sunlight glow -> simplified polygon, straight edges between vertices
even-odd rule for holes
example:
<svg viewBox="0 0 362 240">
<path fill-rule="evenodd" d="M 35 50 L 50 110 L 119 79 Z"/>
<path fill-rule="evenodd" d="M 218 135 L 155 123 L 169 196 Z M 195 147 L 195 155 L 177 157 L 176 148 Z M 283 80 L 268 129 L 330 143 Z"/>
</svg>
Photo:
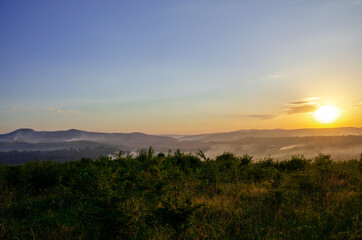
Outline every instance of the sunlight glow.
<svg viewBox="0 0 362 240">
<path fill-rule="evenodd" d="M 321 106 L 314 112 L 314 116 L 317 121 L 325 124 L 334 122 L 339 116 L 339 112 L 340 112 L 336 107 L 332 106 Z"/>
</svg>

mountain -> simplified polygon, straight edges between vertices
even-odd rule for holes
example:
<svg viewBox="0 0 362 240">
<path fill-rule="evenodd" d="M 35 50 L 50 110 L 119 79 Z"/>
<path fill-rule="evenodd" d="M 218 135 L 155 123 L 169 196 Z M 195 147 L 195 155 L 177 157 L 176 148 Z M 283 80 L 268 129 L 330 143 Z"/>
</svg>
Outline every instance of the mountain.
<svg viewBox="0 0 362 240">
<path fill-rule="evenodd" d="M 213 156 L 221 154 L 226 151 L 232 152 L 240 155 L 246 153 L 251 155 L 258 159 L 271 155 L 274 159 L 281 160 L 295 154 L 301 154 L 307 157 L 311 157 L 315 156 L 319 153 L 331 154 L 333 158 L 340 160 L 342 159 L 359 158 L 362 153 L 362 128 L 345 127 L 343 128 L 303 129 L 286 130 L 282 129 L 260 130 L 253 129 L 251 130 L 242 130 L 230 132 L 183 136 L 175 136 L 181 141 L 201 141 L 209 147 L 204 151 L 207 156 Z"/>
<path fill-rule="evenodd" d="M 110 146 L 113 148 L 132 151 L 135 151 L 153 146 L 157 151 L 166 151 L 179 148 L 197 150 L 200 146 L 193 141 L 189 142 L 182 142 L 172 137 L 152 135 L 137 132 L 129 133 L 106 133 L 90 132 L 73 129 L 65 131 L 35 131 L 32 129 L 18 129 L 18 130 L 5 134 L 0 134 L 0 151 L 9 151 L 13 150 L 24 151 L 34 151 L 43 150 L 41 151 L 76 148 L 93 148 L 99 146 Z M 198 143 L 202 145 L 199 141 Z"/>
<path fill-rule="evenodd" d="M 33 160 L 33 155 L 45 159 L 53 158 L 55 150 L 59 160 L 70 160 L 84 156 L 95 156 L 111 154 L 119 149 L 129 153 L 133 153 L 151 146 L 158 152 L 174 151 L 178 149 L 190 153 L 194 153 L 200 150 L 204 151 L 205 155 L 211 157 L 227 152 L 232 152 L 238 155 L 247 154 L 254 156 L 254 160 L 270 155 L 275 159 L 281 160 L 296 154 L 301 154 L 311 158 L 321 152 L 332 155 L 335 159 L 340 160 L 354 158 L 359 158 L 362 151 L 362 128 L 329 128 L 327 129 L 304 129 L 286 130 L 282 129 L 262 130 L 241 130 L 232 132 L 194 135 L 170 135 L 166 136 L 150 135 L 136 132 L 132 133 L 108 133 L 90 132 L 73 129 L 65 131 L 35 131 L 31 129 L 21 129 L 5 134 L 0 134 L 0 163 L 16 162 L 10 159 L 16 159 L 17 163 Z"/>
<path fill-rule="evenodd" d="M 309 129 L 295 129 L 291 130 L 279 129 L 265 129 L 259 130 L 255 129 L 247 130 L 243 130 L 221 133 L 204 134 L 198 135 L 178 136 L 177 138 L 182 141 L 195 141 L 212 142 L 210 141 L 219 142 L 229 142 L 241 139 L 248 137 L 269 138 L 292 137 L 300 137 L 323 136 L 362 136 L 362 128 L 346 127 L 341 128 L 331 128 Z"/>
<path fill-rule="evenodd" d="M 172 144 L 182 141 L 215 142 L 230 142 L 249 137 L 268 138 L 293 137 L 329 136 L 362 136 L 362 128 L 345 127 L 347 128 L 334 128 L 312 129 L 296 129 L 292 130 L 276 129 L 258 130 L 254 129 L 250 130 L 241 130 L 230 132 L 195 135 L 170 135 L 168 136 L 152 135 L 136 132 L 130 133 L 109 133 L 89 132 L 75 129 L 71 129 L 66 131 L 35 131 L 32 129 L 19 129 L 6 134 L 0 134 L 0 142 L 8 142 L 37 143 L 55 143 L 66 142 L 85 141 L 116 145 L 121 144 L 127 144 L 143 146 L 145 145 Z"/>
<path fill-rule="evenodd" d="M 5 134 L 0 134 L 0 142 L 12 142 L 35 143 L 53 143 L 66 142 L 85 141 L 116 145 L 117 144 L 134 144 L 141 145 L 167 143 L 178 142 L 174 138 L 163 136 L 148 135 L 141 133 L 105 133 L 89 132 L 73 129 L 65 131 L 35 131 L 32 129 L 18 129 L 18 130 Z"/>
</svg>

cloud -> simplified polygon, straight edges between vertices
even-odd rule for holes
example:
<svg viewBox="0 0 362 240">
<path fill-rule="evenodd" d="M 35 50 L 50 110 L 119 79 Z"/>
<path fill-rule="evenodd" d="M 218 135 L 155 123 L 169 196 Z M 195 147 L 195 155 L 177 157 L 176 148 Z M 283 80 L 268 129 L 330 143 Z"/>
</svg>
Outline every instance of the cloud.
<svg viewBox="0 0 362 240">
<path fill-rule="evenodd" d="M 310 102 L 307 100 L 297 100 L 299 101 L 291 102 L 288 104 L 294 105 L 307 104 Z"/>
<path fill-rule="evenodd" d="M 309 98 L 304 98 L 300 99 L 288 103 L 286 104 L 290 106 L 288 108 L 284 109 L 284 112 L 277 113 L 271 114 L 254 114 L 248 115 L 248 117 L 257 118 L 264 120 L 268 120 L 273 119 L 282 115 L 288 114 L 290 115 L 292 114 L 309 113 L 316 111 L 318 109 L 318 105 L 315 100 L 316 100 L 320 99 L 317 97 L 313 97 Z"/>
<path fill-rule="evenodd" d="M 348 107 L 348 109 L 353 109 L 351 110 L 356 109 L 362 108 L 362 102 L 358 102 L 360 103 L 357 103 Z"/>
<path fill-rule="evenodd" d="M 55 112 L 59 113 L 64 112 L 63 110 L 51 108 L 45 108 L 44 111 L 51 112 Z"/>
<path fill-rule="evenodd" d="M 262 119 L 263 120 L 268 120 L 273 119 L 279 116 L 279 114 L 251 114 L 253 115 L 248 115 L 249 117 Z"/>
<path fill-rule="evenodd" d="M 314 104 L 302 104 L 304 105 L 300 105 L 289 107 L 291 108 L 286 109 L 286 112 L 289 114 L 308 113 L 316 111 L 318 107 Z"/>
<path fill-rule="evenodd" d="M 62 109 L 48 108 L 46 108 L 42 110 L 49 112 L 64 113 L 73 113 L 80 114 L 84 113 L 83 111 L 71 109 L 64 110 Z"/>
<path fill-rule="evenodd" d="M 10 110 L 15 111 L 26 111 L 24 110 L 26 109 L 22 108 L 11 107 Z"/>
<path fill-rule="evenodd" d="M 25 112 L 42 111 L 48 112 L 63 113 L 68 113 L 83 114 L 84 112 L 80 110 L 70 109 L 58 109 L 50 107 L 49 108 L 39 109 L 30 109 L 15 107 L 10 107 L 12 108 L 8 108 L 8 110 L 19 112 Z"/>
<path fill-rule="evenodd" d="M 76 110 L 71 109 L 67 110 L 67 112 L 81 114 L 85 113 L 84 112 L 80 110 Z"/>
<path fill-rule="evenodd" d="M 8 108 L 8 110 L 16 112 L 30 112 L 35 110 L 33 109 L 31 109 L 19 107 L 10 107 L 12 108 Z"/>
<path fill-rule="evenodd" d="M 310 98 L 303 98 L 296 101 L 290 102 L 289 101 L 289 105 L 292 105 L 289 108 L 285 109 L 286 113 L 290 114 L 307 113 L 313 112 L 317 110 L 318 107 L 315 101 L 319 99 L 318 97 L 314 97 Z"/>
<path fill-rule="evenodd" d="M 270 79 L 281 79 L 286 78 L 286 76 L 281 74 L 274 74 L 267 77 Z"/>
<path fill-rule="evenodd" d="M 291 102 L 288 104 L 293 105 L 309 104 L 315 104 L 315 100 L 317 100 L 320 98 L 316 97 L 313 97 L 309 98 L 303 98 L 296 101 Z"/>
</svg>

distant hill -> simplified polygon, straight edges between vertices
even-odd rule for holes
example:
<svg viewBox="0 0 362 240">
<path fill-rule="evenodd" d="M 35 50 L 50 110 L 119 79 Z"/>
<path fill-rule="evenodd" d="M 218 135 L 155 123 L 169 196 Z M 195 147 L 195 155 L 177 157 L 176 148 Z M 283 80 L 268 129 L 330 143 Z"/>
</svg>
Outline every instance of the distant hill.
<svg viewBox="0 0 362 240">
<path fill-rule="evenodd" d="M 229 132 L 221 133 L 204 134 L 198 135 L 178 136 L 177 139 L 184 141 L 199 141 L 208 142 L 212 141 L 221 142 L 229 142 L 241 139 L 248 137 L 273 138 L 288 137 L 299 137 L 322 136 L 362 136 L 362 128 L 346 127 L 341 128 L 331 128 L 309 129 L 295 129 L 291 130 L 279 129 L 267 129 L 259 130 L 255 129 L 247 130 L 241 130 Z"/>
<path fill-rule="evenodd" d="M 90 132 L 73 129 L 65 131 L 36 131 L 32 129 L 18 129 L 18 130 L 5 134 L 0 134 L 0 151 L 11 151 L 15 150 L 20 151 L 50 151 L 64 149 L 80 149 L 100 147 L 105 147 L 107 146 L 115 149 L 131 151 L 135 151 L 153 146 L 158 151 L 165 151 L 179 149 L 189 149 L 196 152 L 199 149 L 204 149 L 203 143 L 199 141 L 196 143 L 195 141 L 183 142 L 171 137 L 165 136 L 150 135 L 136 132 L 132 133 L 106 133 Z"/>
<path fill-rule="evenodd" d="M 213 141 L 220 142 L 229 142 L 249 137 L 273 138 L 288 137 L 299 137 L 322 136 L 362 136 L 362 128 L 344 127 L 346 128 L 302 129 L 287 130 L 281 129 L 271 129 L 259 130 L 255 129 L 249 130 L 241 130 L 230 132 L 228 132 L 194 135 L 170 135 L 168 136 L 152 135 L 136 132 L 130 133 L 109 133 L 89 132 L 75 129 L 71 129 L 66 131 L 36 131 L 32 129 L 19 129 L 6 134 L 0 134 L 0 142 L 6 142 L 39 143 L 52 143 L 69 142 L 84 141 L 116 145 L 121 144 L 128 145 L 126 144 L 142 146 L 146 145 L 171 144 L 181 141 L 195 141 L 208 142 Z"/>
<path fill-rule="evenodd" d="M 156 152 L 165 152 L 179 150 L 192 153 L 202 150 L 207 156 L 212 157 L 227 152 L 233 152 L 240 155 L 245 154 L 253 155 L 256 160 L 269 155 L 280 161 L 294 154 L 300 154 L 311 157 L 321 152 L 332 155 L 337 160 L 353 158 L 359 158 L 362 151 L 362 128 L 350 128 L 305 129 L 285 130 L 281 129 L 263 130 L 242 130 L 231 132 L 183 136 L 179 135 L 162 136 L 139 133 L 106 133 L 90 132 L 73 129 L 65 131 L 35 131 L 31 129 L 21 129 L 5 134 L 0 134 L 0 163 L 16 162 L 10 159 L 16 159 L 17 163 L 33 160 L 34 156 L 40 159 L 55 155 L 62 161 L 67 159 L 71 160 L 75 157 L 103 155 L 107 153 L 111 154 L 118 150 L 122 150 L 128 153 L 135 153 L 150 146 L 154 147 Z M 34 151 L 41 151 L 35 155 Z M 39 153 L 45 151 L 49 153 Z"/>
<path fill-rule="evenodd" d="M 139 133 L 104 133 L 90 132 L 73 129 L 65 131 L 35 131 L 32 129 L 18 129 L 18 130 L 5 134 L 0 134 L 0 142 L 7 142 L 38 143 L 51 143 L 70 142 L 85 141 L 106 144 L 118 145 L 118 144 L 143 146 L 152 145 L 167 144 L 177 142 L 177 140 L 171 137 L 150 135 Z"/>
</svg>

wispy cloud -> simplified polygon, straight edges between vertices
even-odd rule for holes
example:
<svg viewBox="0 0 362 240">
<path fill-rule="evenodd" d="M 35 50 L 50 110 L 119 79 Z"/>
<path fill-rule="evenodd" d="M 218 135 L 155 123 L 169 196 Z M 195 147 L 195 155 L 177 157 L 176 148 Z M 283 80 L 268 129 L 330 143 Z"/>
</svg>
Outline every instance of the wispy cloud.
<svg viewBox="0 0 362 240">
<path fill-rule="evenodd" d="M 289 114 L 308 113 L 313 112 L 318 108 L 317 104 L 315 100 L 317 100 L 320 98 L 314 97 L 312 98 L 305 98 L 294 101 L 289 103 L 290 106 L 284 111 Z"/>
<path fill-rule="evenodd" d="M 51 108 L 45 108 L 44 111 L 51 112 L 55 112 L 60 113 L 65 112 L 63 110 Z"/>
<path fill-rule="evenodd" d="M 281 79 L 286 78 L 286 76 L 281 74 L 272 74 L 274 75 L 269 75 L 268 78 L 271 79 Z"/>
<path fill-rule="evenodd" d="M 307 104 L 310 102 L 307 100 L 298 100 L 294 102 L 290 102 L 289 104 L 294 105 Z"/>
<path fill-rule="evenodd" d="M 22 108 L 12 107 L 9 109 L 12 111 L 24 111 L 27 109 Z"/>
<path fill-rule="evenodd" d="M 362 102 L 358 102 L 360 103 L 357 103 L 348 107 L 348 109 L 357 109 L 362 108 Z"/>
<path fill-rule="evenodd" d="M 46 108 L 42 110 L 49 112 L 64 113 L 73 113 L 80 114 L 84 113 L 83 111 L 71 109 L 60 109 L 50 108 Z"/>
<path fill-rule="evenodd" d="M 317 97 L 313 97 L 311 98 L 304 98 L 300 99 L 287 103 L 285 103 L 289 106 L 282 112 L 271 114 L 254 114 L 248 115 L 248 117 L 257 118 L 264 120 L 268 120 L 276 118 L 282 115 L 288 114 L 289 115 L 293 114 L 310 113 L 315 111 L 319 108 L 316 100 L 320 99 Z"/>
<path fill-rule="evenodd" d="M 35 110 L 30 108 L 16 107 L 11 107 L 9 108 L 8 109 L 8 110 L 16 112 L 31 112 Z"/>
<path fill-rule="evenodd" d="M 83 114 L 84 112 L 80 110 L 70 109 L 58 109 L 50 107 L 49 108 L 37 109 L 30 109 L 19 107 L 11 107 L 7 109 L 16 112 L 26 112 L 43 111 L 47 112 L 64 113 L 68 113 Z"/>
<path fill-rule="evenodd" d="M 279 116 L 281 114 L 251 114 L 253 115 L 248 115 L 249 117 L 263 119 L 261 120 L 266 120 L 273 119 Z"/>
<path fill-rule="evenodd" d="M 289 114 L 308 113 L 313 112 L 319 108 L 314 104 L 304 104 L 302 105 L 292 106 L 285 110 Z"/>
<path fill-rule="evenodd" d="M 310 98 L 303 98 L 296 101 L 291 102 L 288 104 L 293 105 L 309 104 L 316 104 L 316 100 L 320 99 L 317 97 L 312 97 Z"/>
</svg>

